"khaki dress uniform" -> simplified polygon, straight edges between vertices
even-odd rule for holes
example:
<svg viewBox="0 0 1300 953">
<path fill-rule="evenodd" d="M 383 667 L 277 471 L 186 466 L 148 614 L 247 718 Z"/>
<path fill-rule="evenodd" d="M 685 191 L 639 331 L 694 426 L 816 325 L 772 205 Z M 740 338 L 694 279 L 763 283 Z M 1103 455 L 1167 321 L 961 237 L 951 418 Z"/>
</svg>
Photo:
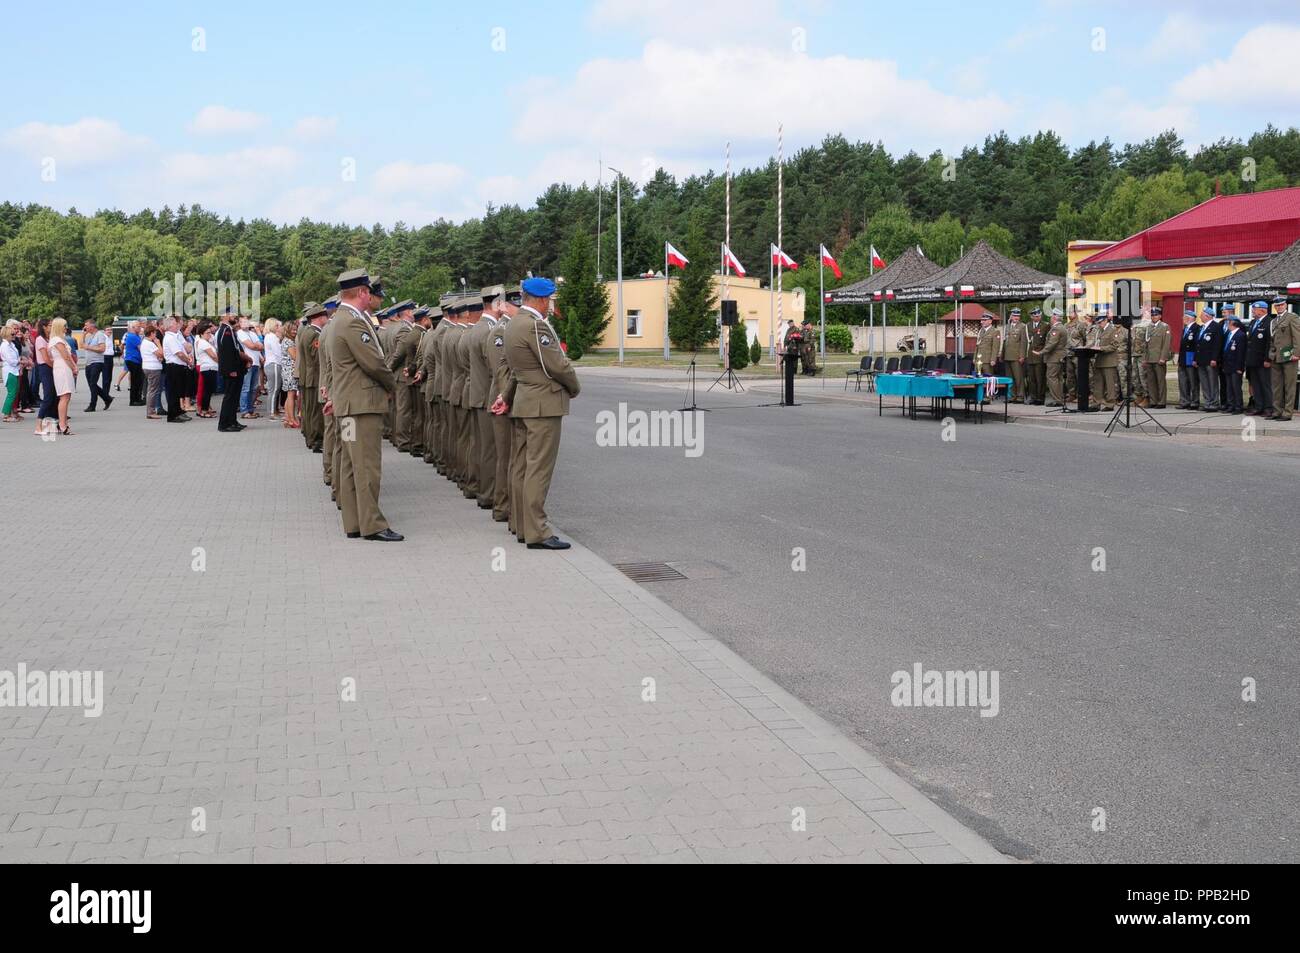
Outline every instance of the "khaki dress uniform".
<svg viewBox="0 0 1300 953">
<path fill-rule="evenodd" d="M 309 322 L 302 326 L 297 339 L 298 352 L 297 373 L 302 403 L 302 435 L 309 450 L 322 451 L 323 433 L 323 418 L 318 390 L 320 381 L 319 346 L 320 328 Z"/>
<path fill-rule="evenodd" d="M 423 423 L 421 437 L 423 449 L 422 457 L 425 462 L 431 464 L 436 463 L 434 429 L 435 425 L 434 410 L 435 397 L 433 375 L 435 367 L 430 353 L 435 337 L 436 326 L 426 331 L 422 336 L 416 352 L 416 367 L 421 376 L 419 387 L 419 398 L 422 405 Z"/>
<path fill-rule="evenodd" d="M 453 399 L 459 409 L 457 432 L 457 449 L 461 464 L 461 479 L 458 483 L 466 499 L 477 499 L 477 448 L 478 438 L 477 424 L 471 404 L 471 350 L 470 335 L 474 325 L 464 326 L 456 342 L 455 353 L 456 369 L 453 381 Z"/>
<path fill-rule="evenodd" d="M 1112 322 L 1107 324 L 1100 332 L 1098 346 L 1101 352 L 1096 359 L 1099 369 L 1103 395 L 1103 409 L 1108 410 L 1114 409 L 1119 403 L 1121 399 L 1119 370 L 1126 344 L 1124 329 Z"/>
<path fill-rule="evenodd" d="M 1077 359 L 1073 353 L 1073 348 L 1086 346 L 1088 328 L 1077 318 L 1065 325 L 1067 329 L 1067 352 L 1063 369 L 1066 398 L 1067 402 L 1077 401 Z"/>
<path fill-rule="evenodd" d="M 406 446 L 398 448 L 417 456 L 423 456 L 423 403 L 420 385 L 414 380 L 419 367 L 417 354 L 419 346 L 426 332 L 422 325 L 412 322 L 410 330 L 398 337 L 396 361 L 397 365 L 394 370 L 398 399 L 404 405 L 405 413 L 398 412 L 397 421 L 400 433 L 406 434 Z"/>
<path fill-rule="evenodd" d="M 1046 371 L 1047 398 L 1045 406 L 1063 406 L 1065 401 L 1064 372 L 1069 336 L 1068 328 L 1063 324 L 1055 323 L 1048 330 L 1041 351 L 1040 360 Z"/>
<path fill-rule="evenodd" d="M 994 324 L 987 328 L 981 328 L 977 336 L 975 356 L 976 371 L 977 375 L 993 375 L 996 371 L 996 364 L 1001 351 L 1001 337 L 999 329 Z"/>
<path fill-rule="evenodd" d="M 391 354 L 393 349 L 392 344 L 399 322 L 391 320 L 379 322 L 377 338 L 380 347 L 385 355 Z M 388 407 L 384 417 L 383 434 L 383 439 L 393 440 L 395 435 L 396 413 L 396 401 Z"/>
<path fill-rule="evenodd" d="M 340 324 L 331 339 L 332 379 L 331 399 L 339 427 L 339 442 L 343 445 L 342 465 L 338 488 L 345 534 L 367 536 L 387 530 L 388 523 L 379 507 L 382 466 L 382 434 L 383 420 L 396 384 L 371 324 L 361 312 L 345 304 L 340 304 L 334 320 Z"/>
<path fill-rule="evenodd" d="M 441 381 L 442 433 L 442 450 L 446 477 L 453 481 L 458 481 L 460 473 L 457 446 L 458 408 L 453 404 L 452 397 L 456 363 L 455 356 L 455 345 L 463 331 L 461 324 L 444 322 L 445 332 L 440 342 L 437 372 Z"/>
<path fill-rule="evenodd" d="M 430 458 L 440 474 L 446 474 L 446 463 L 443 453 L 444 404 L 442 394 L 442 382 L 441 343 L 450 326 L 445 319 L 434 326 L 425 337 L 425 355 L 424 364 L 426 380 L 426 396 L 429 404 L 430 422 L 429 426 L 430 442 L 426 449 L 426 458 Z"/>
<path fill-rule="evenodd" d="M 509 416 L 492 414 L 489 409 L 488 416 L 491 420 L 496 457 L 492 500 L 493 520 L 509 522 L 511 530 L 515 529 L 511 518 L 510 491 L 510 477 L 512 450 L 513 426 Z M 505 359 L 505 332 L 511 321 L 508 316 L 501 316 L 491 334 L 485 340 L 485 350 L 492 376 L 487 399 L 489 408 L 498 396 L 503 396 L 509 386 L 509 366 Z"/>
<path fill-rule="evenodd" d="M 1292 419 L 1296 400 L 1297 386 L 1297 361 L 1300 357 L 1300 317 L 1290 309 L 1275 318 L 1269 356 L 1272 371 L 1273 416 L 1286 420 Z M 1290 358 L 1286 357 L 1282 352 L 1291 348 Z"/>
<path fill-rule="evenodd" d="M 1024 403 L 1026 398 L 1025 383 L 1025 361 L 1028 355 L 1029 336 L 1026 327 L 1018 321 L 1010 321 L 1006 326 L 1002 349 L 1002 356 L 1007 374 L 1012 380 L 1011 403 Z"/>
<path fill-rule="evenodd" d="M 485 312 L 477 324 L 471 327 L 465 337 L 470 364 L 464 398 L 474 432 L 474 456 L 476 500 L 480 508 L 487 509 L 493 507 L 496 466 L 496 446 L 491 417 L 487 409 L 495 394 L 490 395 L 492 372 L 488 354 L 489 342 L 495 336 L 496 319 Z"/>
<path fill-rule="evenodd" d="M 1041 319 L 1031 322 L 1027 329 L 1029 350 L 1025 361 L 1026 381 L 1026 397 L 1029 402 L 1035 404 L 1044 404 L 1046 393 L 1046 364 L 1044 355 L 1037 353 L 1043 350 L 1051 331 L 1049 323 Z"/>
<path fill-rule="evenodd" d="M 545 505 L 560 441 L 562 418 L 568 413 L 570 399 L 579 395 L 580 386 L 575 369 L 560 346 L 559 337 L 546 319 L 532 308 L 525 306 L 509 321 L 504 334 L 505 359 L 510 369 L 508 386 L 504 396 L 514 423 L 511 512 L 517 532 L 526 543 L 540 543 L 553 535 L 546 516 Z"/>
<path fill-rule="evenodd" d="M 1167 392 L 1167 364 L 1172 357 L 1170 327 L 1162 320 L 1153 319 L 1145 337 L 1141 358 L 1145 389 L 1148 406 L 1162 408 L 1166 406 Z"/>
<path fill-rule="evenodd" d="M 337 504 L 338 498 L 335 477 L 341 470 L 341 447 L 338 437 L 337 415 L 323 416 L 323 436 L 322 441 L 324 482 L 332 487 L 331 497 Z M 331 342 L 338 325 L 336 318 L 332 316 L 322 328 L 317 352 L 319 360 L 320 379 L 318 384 L 324 389 L 327 396 L 332 395 L 332 367 Z"/>
<path fill-rule="evenodd" d="M 380 338 L 386 357 L 386 364 L 393 373 L 396 388 L 391 430 L 392 444 L 401 452 L 408 452 L 412 443 L 411 427 L 413 420 L 410 392 L 402 375 L 402 370 L 405 366 L 405 353 L 404 346 L 414 328 L 413 322 L 398 320 L 385 327 L 386 335 L 381 332 Z"/>
</svg>

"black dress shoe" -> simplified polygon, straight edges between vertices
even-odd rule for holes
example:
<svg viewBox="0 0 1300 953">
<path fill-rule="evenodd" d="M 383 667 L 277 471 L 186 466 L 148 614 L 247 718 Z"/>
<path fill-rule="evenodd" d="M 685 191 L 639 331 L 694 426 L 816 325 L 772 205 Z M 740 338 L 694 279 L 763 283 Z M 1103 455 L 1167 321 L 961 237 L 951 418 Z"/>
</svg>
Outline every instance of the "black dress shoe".
<svg viewBox="0 0 1300 953">
<path fill-rule="evenodd" d="M 525 537 L 521 536 L 516 536 L 517 542 L 521 544 L 527 543 Z"/>
<path fill-rule="evenodd" d="M 393 542 L 404 540 L 405 537 L 389 528 L 379 532 L 367 535 L 364 538 L 368 540 L 376 541 Z"/>
<path fill-rule="evenodd" d="M 347 538 L 351 539 L 360 538 L 361 534 L 358 530 L 353 532 L 348 532 L 345 534 Z"/>
<path fill-rule="evenodd" d="M 570 543 L 552 535 L 546 539 L 536 543 L 528 543 L 526 548 L 533 549 L 558 550 L 566 550 L 571 547 Z"/>
<path fill-rule="evenodd" d="M 218 432 L 227 433 L 235 433 L 239 432 L 243 428 L 238 428 L 234 426 L 218 426 Z"/>
<path fill-rule="evenodd" d="M 480 501 L 476 502 L 479 509 L 491 509 L 493 505 L 491 501 Z"/>
<path fill-rule="evenodd" d="M 83 412 L 87 413 L 91 413 L 96 412 L 96 408 L 89 406 L 85 408 Z"/>
<path fill-rule="evenodd" d="M 323 448 L 317 447 L 316 448 L 312 448 L 312 452 L 316 454 L 323 454 Z"/>
<path fill-rule="evenodd" d="M 116 399 L 110 396 L 104 396 L 104 410 L 110 409 L 112 402 Z"/>
</svg>

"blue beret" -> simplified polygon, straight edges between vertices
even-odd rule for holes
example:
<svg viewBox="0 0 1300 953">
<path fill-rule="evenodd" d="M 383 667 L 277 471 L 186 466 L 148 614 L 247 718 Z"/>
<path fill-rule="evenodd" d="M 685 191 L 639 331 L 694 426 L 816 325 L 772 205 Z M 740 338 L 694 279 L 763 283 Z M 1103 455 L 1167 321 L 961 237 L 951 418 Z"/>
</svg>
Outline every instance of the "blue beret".
<svg viewBox="0 0 1300 953">
<path fill-rule="evenodd" d="M 1195 309 L 1185 309 L 1184 316 L 1195 318 L 1196 314 Z"/>
<path fill-rule="evenodd" d="M 1207 305 L 1203 307 L 1201 313 L 1207 315 L 1213 316 L 1215 312 L 1214 308 L 1211 305 Z"/>
<path fill-rule="evenodd" d="M 551 279 L 540 277 L 526 278 L 522 283 L 522 291 L 530 296 L 542 298 L 549 297 L 555 293 L 556 285 Z"/>
<path fill-rule="evenodd" d="M 1251 307 L 1261 309 L 1267 310 L 1268 306 L 1266 302 L 1262 300 L 1258 300 L 1252 303 Z"/>
<path fill-rule="evenodd" d="M 1232 303 L 1226 303 L 1221 306 L 1221 311 L 1226 314 L 1231 314 L 1235 312 L 1235 305 Z"/>
</svg>

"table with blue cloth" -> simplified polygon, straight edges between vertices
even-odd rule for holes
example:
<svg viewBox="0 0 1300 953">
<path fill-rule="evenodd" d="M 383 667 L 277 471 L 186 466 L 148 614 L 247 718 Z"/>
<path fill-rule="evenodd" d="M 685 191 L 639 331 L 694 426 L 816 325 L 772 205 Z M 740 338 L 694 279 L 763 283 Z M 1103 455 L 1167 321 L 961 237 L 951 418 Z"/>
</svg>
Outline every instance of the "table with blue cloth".
<svg viewBox="0 0 1300 953">
<path fill-rule="evenodd" d="M 951 374 L 921 375 L 900 373 L 876 375 L 879 415 L 883 415 L 883 395 L 904 397 L 903 413 L 916 420 L 918 398 L 930 398 L 930 412 L 937 420 L 949 409 L 954 398 L 962 398 L 968 417 L 972 404 L 982 412 L 975 418 L 981 423 L 983 418 L 982 410 L 990 383 L 995 382 L 1001 391 L 1004 405 L 1004 422 L 1009 419 L 1009 403 L 1012 387 L 1012 379 L 1008 377 L 977 377 Z"/>
</svg>

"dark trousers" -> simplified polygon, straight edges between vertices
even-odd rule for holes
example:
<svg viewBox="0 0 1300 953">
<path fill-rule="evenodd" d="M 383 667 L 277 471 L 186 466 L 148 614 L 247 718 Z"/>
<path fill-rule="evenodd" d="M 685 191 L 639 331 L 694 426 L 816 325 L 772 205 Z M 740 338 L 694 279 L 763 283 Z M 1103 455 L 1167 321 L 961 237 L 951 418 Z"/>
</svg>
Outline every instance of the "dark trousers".
<svg viewBox="0 0 1300 953">
<path fill-rule="evenodd" d="M 145 399 L 144 386 L 145 381 L 141 361 L 125 361 L 129 376 L 129 389 L 130 393 L 129 402 L 132 406 L 142 405 Z"/>
<path fill-rule="evenodd" d="M 216 389 L 219 376 L 217 370 L 207 370 L 200 372 L 202 378 L 200 408 L 204 413 L 211 412 L 210 404 L 212 396 Z"/>
<path fill-rule="evenodd" d="M 1180 405 L 1184 407 L 1194 407 L 1199 405 L 1199 376 L 1196 368 L 1179 362 L 1178 367 L 1179 397 Z"/>
<path fill-rule="evenodd" d="M 1273 403 L 1272 394 L 1271 374 L 1269 369 L 1260 366 L 1247 368 L 1247 376 L 1250 384 L 1251 398 L 1250 402 L 1253 410 L 1266 414 L 1270 412 Z"/>
<path fill-rule="evenodd" d="M 167 362 L 164 366 L 164 374 L 166 385 L 167 409 L 167 417 L 169 421 L 179 418 L 182 414 L 180 401 L 184 393 L 184 385 L 186 368 L 182 365 Z"/>
<path fill-rule="evenodd" d="M 1243 379 L 1243 371 L 1237 370 L 1224 372 L 1224 379 L 1226 383 L 1223 399 L 1223 408 L 1239 413 L 1243 412 L 1243 393 L 1242 389 Z"/>
<path fill-rule="evenodd" d="M 40 400 L 37 414 L 38 418 L 57 418 L 55 384 L 52 366 L 40 364 L 36 366 L 37 378 Z"/>
<path fill-rule="evenodd" d="M 224 429 L 234 427 L 237 422 L 236 418 L 238 410 L 243 376 L 242 372 L 235 377 L 225 376 L 220 377 L 224 384 L 224 389 L 219 414 L 219 428 Z"/>
<path fill-rule="evenodd" d="M 107 389 L 111 379 L 111 369 L 106 371 L 104 362 L 91 362 L 86 365 L 86 380 L 90 393 L 89 410 L 96 410 L 98 400 L 103 399 L 106 408 L 111 399 Z"/>
</svg>

